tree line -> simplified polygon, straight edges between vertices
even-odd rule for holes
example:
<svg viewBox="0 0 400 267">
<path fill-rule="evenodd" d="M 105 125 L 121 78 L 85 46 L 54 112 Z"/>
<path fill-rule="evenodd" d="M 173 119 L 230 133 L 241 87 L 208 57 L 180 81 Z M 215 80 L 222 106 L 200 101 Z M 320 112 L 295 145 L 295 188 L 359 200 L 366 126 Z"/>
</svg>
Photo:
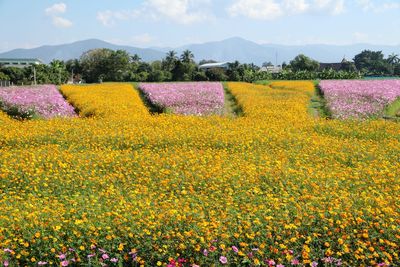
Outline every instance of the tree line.
<svg viewBox="0 0 400 267">
<path fill-rule="evenodd" d="M 149 63 L 144 61 L 136 54 L 131 56 L 126 50 L 94 49 L 83 53 L 80 58 L 66 61 L 54 60 L 48 65 L 39 65 L 35 66 L 37 84 L 60 84 L 65 83 L 69 80 L 82 81 L 89 83 L 106 82 L 112 81 L 117 82 L 126 82 L 130 81 L 143 82 L 188 81 L 241 81 L 252 82 L 257 80 L 274 79 L 296 80 L 305 79 L 355 79 L 364 76 L 385 76 L 400 75 L 400 60 L 398 55 L 393 54 L 385 58 L 382 52 L 365 50 L 354 57 L 354 62 L 342 61 L 339 69 L 320 69 L 320 63 L 304 55 L 299 55 L 287 64 L 283 63 L 281 72 L 275 73 L 260 71 L 260 67 L 253 64 L 242 64 L 237 61 L 230 63 L 228 69 L 216 68 L 205 70 L 198 68 L 202 64 L 216 62 L 211 60 L 202 60 L 197 64 L 194 60 L 194 54 L 188 50 L 183 51 L 180 56 L 174 51 L 169 51 L 163 59 Z M 31 84 L 34 76 L 32 67 L 21 68 L 0 66 L 0 80 L 8 80 L 15 84 Z M 262 65 L 264 66 L 273 65 L 269 62 Z"/>
</svg>

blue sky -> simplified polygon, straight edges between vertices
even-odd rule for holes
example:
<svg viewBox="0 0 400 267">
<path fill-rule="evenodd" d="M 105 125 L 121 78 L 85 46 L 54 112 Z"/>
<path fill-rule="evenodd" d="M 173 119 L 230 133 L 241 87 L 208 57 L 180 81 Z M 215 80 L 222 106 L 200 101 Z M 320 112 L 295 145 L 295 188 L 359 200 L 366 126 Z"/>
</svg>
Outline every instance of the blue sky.
<svg viewBox="0 0 400 267">
<path fill-rule="evenodd" d="M 336 44 L 340 45 L 358 43 L 385 44 L 400 44 L 400 0 L 224 0 L 62 0 L 58 1 L 44 0 L 0 0 L 0 23 L 1 27 L 0 52 L 16 48 L 30 48 L 47 44 L 58 44 L 92 38 L 97 38 L 114 43 L 141 47 L 164 46 L 174 47 L 192 43 L 221 40 L 227 38 L 237 36 L 259 43 L 300 44 Z"/>
</svg>

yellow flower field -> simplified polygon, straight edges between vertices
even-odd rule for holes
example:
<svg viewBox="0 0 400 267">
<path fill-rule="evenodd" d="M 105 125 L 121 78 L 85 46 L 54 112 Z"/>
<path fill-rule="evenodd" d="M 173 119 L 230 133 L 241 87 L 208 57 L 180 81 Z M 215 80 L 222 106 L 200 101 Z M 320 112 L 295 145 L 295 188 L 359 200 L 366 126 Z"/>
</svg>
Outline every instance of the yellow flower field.
<svg viewBox="0 0 400 267">
<path fill-rule="evenodd" d="M 165 114 L 150 115 L 136 90 L 127 84 L 110 84 L 83 86 L 61 86 L 61 92 L 79 110 L 81 118 L 25 121 L 15 121 L 0 112 L 0 265 L 21 266 L 157 266 L 318 266 L 400 266 L 400 124 L 381 120 L 356 122 L 315 119 L 306 112 L 314 87 L 311 82 L 276 82 L 267 86 L 242 83 L 228 83 L 228 87 L 242 107 L 244 115 L 236 118 L 214 116 L 200 117 Z"/>
</svg>

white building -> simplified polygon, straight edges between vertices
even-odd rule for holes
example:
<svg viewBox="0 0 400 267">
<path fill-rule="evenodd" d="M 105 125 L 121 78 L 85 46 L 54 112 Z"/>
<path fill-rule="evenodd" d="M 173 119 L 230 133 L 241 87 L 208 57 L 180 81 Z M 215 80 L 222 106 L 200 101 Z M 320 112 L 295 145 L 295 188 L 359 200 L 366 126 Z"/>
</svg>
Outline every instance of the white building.
<svg viewBox="0 0 400 267">
<path fill-rule="evenodd" d="M 227 70 L 229 68 L 229 64 L 231 64 L 228 62 L 220 62 L 216 63 L 207 63 L 199 66 L 199 69 L 207 70 L 206 71 L 210 69 L 219 68 Z"/>
<path fill-rule="evenodd" d="M 261 72 L 276 73 L 280 73 L 282 71 L 282 67 L 279 65 L 277 66 L 269 66 L 260 68 L 259 72 L 260 71 Z"/>
<path fill-rule="evenodd" d="M 22 68 L 34 65 L 37 65 L 44 64 L 40 59 L 24 58 L 0 58 L 0 66 L 9 67 L 17 67 Z"/>
</svg>

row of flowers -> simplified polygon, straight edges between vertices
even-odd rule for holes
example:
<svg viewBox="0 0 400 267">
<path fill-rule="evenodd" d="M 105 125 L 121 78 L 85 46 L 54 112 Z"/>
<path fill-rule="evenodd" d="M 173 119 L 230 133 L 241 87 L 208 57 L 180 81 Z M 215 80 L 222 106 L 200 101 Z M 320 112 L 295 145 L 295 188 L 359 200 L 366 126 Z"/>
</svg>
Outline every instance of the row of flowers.
<svg viewBox="0 0 400 267">
<path fill-rule="evenodd" d="M 323 80 L 319 85 L 327 103 L 327 107 L 331 111 L 333 118 L 344 119 L 353 118 L 362 119 L 382 116 L 386 107 L 400 97 L 400 80 L 368 80 L 364 81 L 358 80 Z"/>
<path fill-rule="evenodd" d="M 139 89 L 142 90 L 145 96 L 151 103 L 151 105 L 156 106 L 160 111 L 169 112 L 186 115 L 201 115 L 222 114 L 224 110 L 224 90 L 222 84 L 217 82 L 185 82 L 181 83 L 143 83 L 139 84 Z"/>
<path fill-rule="evenodd" d="M 43 118 L 47 119 L 57 117 L 75 117 L 76 115 L 74 109 L 62 96 L 55 85 L 41 85 L 43 86 L 25 87 L 20 87 L 0 88 L 0 108 L 4 110 L 7 113 L 14 117 L 24 119 L 39 118 Z"/>
</svg>

